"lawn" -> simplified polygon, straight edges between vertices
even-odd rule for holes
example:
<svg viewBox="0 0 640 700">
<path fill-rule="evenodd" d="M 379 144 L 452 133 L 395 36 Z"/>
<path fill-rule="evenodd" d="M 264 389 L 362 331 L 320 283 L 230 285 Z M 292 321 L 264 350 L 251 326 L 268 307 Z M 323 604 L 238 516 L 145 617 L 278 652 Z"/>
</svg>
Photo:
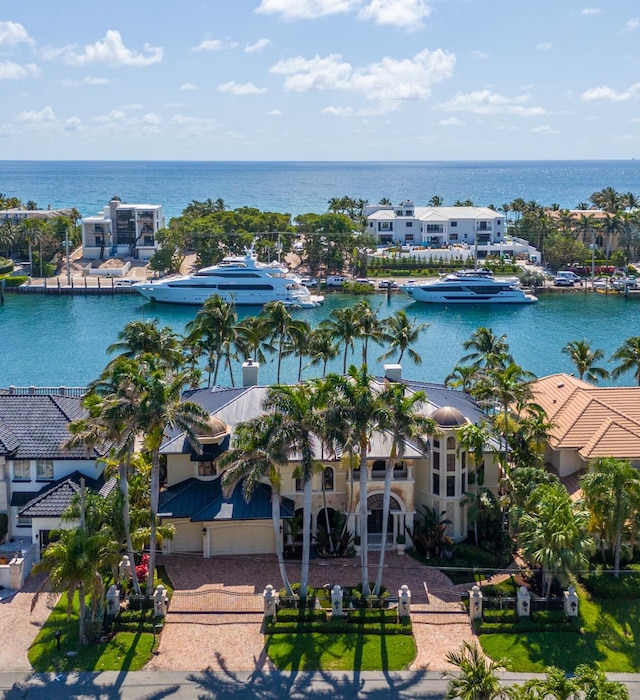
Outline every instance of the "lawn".
<svg viewBox="0 0 640 700">
<path fill-rule="evenodd" d="M 584 588 L 579 588 L 581 628 L 581 634 L 569 632 L 510 634 L 484 634 L 480 636 L 480 642 L 485 652 L 495 660 L 502 660 L 507 669 L 517 672 L 543 672 L 547 666 L 553 665 L 572 673 L 579 663 L 594 665 L 607 672 L 640 672 L 640 601 L 616 601 L 590 598 Z"/>
<path fill-rule="evenodd" d="M 279 670 L 290 671 L 365 671 L 372 670 L 393 671 L 407 669 L 416 656 L 416 648 L 414 638 L 409 635 L 363 635 L 355 633 L 339 634 L 306 633 L 297 635 L 291 634 L 274 634 L 269 637 L 266 644 L 266 652 Z"/>
</svg>

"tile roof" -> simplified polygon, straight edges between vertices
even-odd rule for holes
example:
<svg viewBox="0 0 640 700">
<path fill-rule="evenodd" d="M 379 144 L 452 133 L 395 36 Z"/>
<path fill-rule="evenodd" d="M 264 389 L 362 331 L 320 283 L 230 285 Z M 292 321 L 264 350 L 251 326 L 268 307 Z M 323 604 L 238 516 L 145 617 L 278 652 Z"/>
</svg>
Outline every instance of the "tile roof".
<svg viewBox="0 0 640 700">
<path fill-rule="evenodd" d="M 64 450 L 63 445 L 70 437 L 68 426 L 70 422 L 86 415 L 80 398 L 45 395 L 6 395 L 0 395 L 0 455 L 9 455 L 16 459 L 87 459 L 87 454 L 82 447 L 71 450 Z"/>
<path fill-rule="evenodd" d="M 227 499 L 223 494 L 219 478 L 208 481 L 191 478 L 165 489 L 160 495 L 159 516 L 166 518 L 189 518 L 193 522 L 202 522 L 216 520 L 262 520 L 271 518 L 271 487 L 265 484 L 258 484 L 249 503 L 245 502 L 242 492 L 242 485 L 238 484 L 231 495 Z M 281 502 L 281 518 L 291 518 L 294 514 L 294 502 L 284 497 Z"/>
<path fill-rule="evenodd" d="M 116 479 L 112 478 L 106 481 L 102 476 L 97 479 L 92 479 L 77 471 L 45 486 L 19 511 L 19 516 L 34 517 L 60 517 L 71 503 L 74 496 L 80 492 L 80 480 L 84 477 L 86 488 L 103 496 L 108 495 L 116 485 Z"/>
<path fill-rule="evenodd" d="M 549 445 L 555 449 L 575 449 L 584 460 L 608 456 L 631 459 L 640 457 L 640 387 L 597 387 L 566 374 L 554 374 L 540 379 L 532 384 L 534 400 L 545 410 L 549 420 L 554 426 L 549 435 Z"/>
</svg>

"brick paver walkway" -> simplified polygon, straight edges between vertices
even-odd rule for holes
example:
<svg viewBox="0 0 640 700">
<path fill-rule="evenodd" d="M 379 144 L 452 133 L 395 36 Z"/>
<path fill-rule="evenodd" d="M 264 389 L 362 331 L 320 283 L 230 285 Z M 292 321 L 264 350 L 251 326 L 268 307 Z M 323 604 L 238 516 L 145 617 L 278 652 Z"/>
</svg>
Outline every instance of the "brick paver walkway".
<svg viewBox="0 0 640 700">
<path fill-rule="evenodd" d="M 264 638 L 261 632 L 262 616 L 257 614 L 173 614 L 170 609 L 156 655 L 146 667 L 150 670 L 197 670 L 206 668 L 240 670 L 270 669 L 271 665 L 264 651 Z M 408 556 L 389 552 L 386 557 L 384 584 L 394 597 L 402 584 L 408 585 L 414 596 L 412 607 L 417 612 L 413 616 L 415 637 L 418 650 L 412 669 L 444 670 L 449 667 L 445 659 L 447 651 L 458 649 L 464 640 L 472 640 L 473 634 L 465 614 L 426 614 L 424 588 L 426 582 L 430 592 L 454 589 L 448 578 L 436 569 L 424 566 Z M 275 557 L 265 555 L 203 559 L 197 556 L 175 556 L 162 559 L 176 591 L 236 590 L 261 594 L 268 583 L 279 589 L 281 582 Z M 316 560 L 311 561 L 309 583 L 316 588 L 328 584 L 353 585 L 360 581 L 359 559 Z M 288 573 L 291 580 L 299 579 L 299 561 L 287 562 Z M 376 577 L 377 553 L 372 553 L 370 557 L 370 578 Z"/>
</svg>

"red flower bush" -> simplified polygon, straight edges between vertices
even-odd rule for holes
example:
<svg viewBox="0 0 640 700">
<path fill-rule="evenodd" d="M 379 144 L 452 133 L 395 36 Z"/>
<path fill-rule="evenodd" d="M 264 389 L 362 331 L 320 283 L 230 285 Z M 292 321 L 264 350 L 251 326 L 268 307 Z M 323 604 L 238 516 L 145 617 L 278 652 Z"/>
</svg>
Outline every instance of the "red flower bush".
<svg viewBox="0 0 640 700">
<path fill-rule="evenodd" d="M 143 583 L 147 580 L 149 572 L 149 554 L 144 554 L 141 558 L 141 562 L 135 567 L 136 575 L 138 582 Z"/>
</svg>

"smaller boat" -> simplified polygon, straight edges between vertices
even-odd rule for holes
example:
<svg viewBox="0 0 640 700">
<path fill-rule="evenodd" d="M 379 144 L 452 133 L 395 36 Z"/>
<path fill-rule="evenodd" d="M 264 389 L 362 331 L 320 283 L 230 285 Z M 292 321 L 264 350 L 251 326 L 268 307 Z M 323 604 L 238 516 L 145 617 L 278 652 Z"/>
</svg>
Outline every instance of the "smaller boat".
<svg viewBox="0 0 640 700">
<path fill-rule="evenodd" d="M 445 276 L 436 282 L 422 284 L 413 282 L 401 288 L 416 301 L 431 303 L 462 304 L 485 303 L 519 304 L 534 303 L 539 300 L 534 295 L 525 293 L 521 288 L 516 277 L 502 280 L 496 279 L 490 270 L 463 270 Z"/>
</svg>

